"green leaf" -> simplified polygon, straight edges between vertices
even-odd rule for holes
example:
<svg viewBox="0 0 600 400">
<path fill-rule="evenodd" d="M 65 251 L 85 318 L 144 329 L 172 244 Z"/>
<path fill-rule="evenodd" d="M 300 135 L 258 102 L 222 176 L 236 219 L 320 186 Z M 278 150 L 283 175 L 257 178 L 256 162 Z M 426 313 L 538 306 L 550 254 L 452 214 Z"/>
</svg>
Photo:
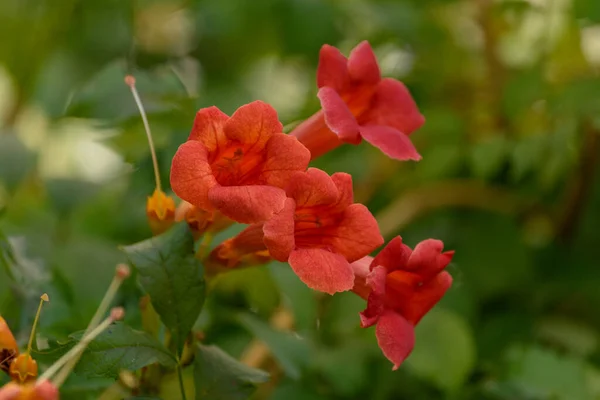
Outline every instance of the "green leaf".
<svg viewBox="0 0 600 400">
<path fill-rule="evenodd" d="M 217 347 L 199 345 L 194 364 L 194 378 L 196 390 L 196 400 L 243 400 L 248 398 L 254 391 L 257 384 L 267 382 L 270 375 L 263 371 L 249 367 L 241 363 L 230 356 Z"/>
<path fill-rule="evenodd" d="M 133 267 L 137 269 L 141 285 L 151 298 L 152 304 L 164 323 L 170 330 L 177 343 L 178 348 L 181 349 L 190 330 L 201 312 L 205 296 L 205 287 L 202 264 L 194 257 L 194 239 L 186 224 L 179 224 L 161 235 L 123 248 Z"/>
<path fill-rule="evenodd" d="M 475 365 L 475 345 L 471 330 L 465 321 L 457 314 L 438 308 L 429 313 L 416 328 L 416 344 L 411 356 L 407 359 L 407 363 L 414 373 L 427 380 L 446 392 L 455 393 L 464 383 Z"/>
<path fill-rule="evenodd" d="M 584 363 L 579 359 L 561 356 L 550 350 L 535 346 L 523 348 L 515 346 L 508 353 L 509 369 L 509 382 L 527 393 L 531 393 L 540 398 L 562 400 L 585 400 L 590 398 L 590 391 L 586 384 L 586 371 Z"/>
<path fill-rule="evenodd" d="M 12 192 L 24 178 L 33 166 L 34 162 L 34 154 L 29 151 L 16 135 L 9 133 L 0 132 L 0 185 L 4 185 L 8 191 Z"/>
<path fill-rule="evenodd" d="M 509 142 L 503 136 L 495 135 L 472 146 L 470 154 L 471 162 L 471 167 L 475 176 L 486 179 L 493 178 L 500 170 L 507 158 L 509 147 Z"/>
<path fill-rule="evenodd" d="M 306 341 L 294 334 L 275 330 L 264 322 L 249 314 L 242 314 L 237 318 L 243 326 L 256 337 L 267 345 L 288 376 L 294 379 L 300 378 L 301 370 L 309 363 L 310 353 L 310 349 Z"/>
<path fill-rule="evenodd" d="M 151 364 L 158 363 L 168 368 L 176 368 L 177 360 L 162 344 L 145 332 L 136 330 L 118 321 L 91 342 L 83 353 L 75 369 L 78 374 L 89 377 L 107 377 L 116 378 L 121 370 L 127 370 L 134 371 Z M 82 337 L 85 332 L 81 331 L 69 335 L 70 339 L 67 343 L 45 350 L 33 352 L 34 358 L 50 362 L 54 361 L 72 348 Z"/>
</svg>

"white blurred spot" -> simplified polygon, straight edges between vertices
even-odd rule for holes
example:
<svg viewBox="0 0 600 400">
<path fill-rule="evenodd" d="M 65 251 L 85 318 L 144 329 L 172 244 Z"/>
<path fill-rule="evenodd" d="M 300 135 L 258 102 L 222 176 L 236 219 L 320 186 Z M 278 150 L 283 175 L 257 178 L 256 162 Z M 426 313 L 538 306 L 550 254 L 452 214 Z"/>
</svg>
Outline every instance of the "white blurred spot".
<svg viewBox="0 0 600 400">
<path fill-rule="evenodd" d="M 249 69 L 243 81 L 253 97 L 261 99 L 270 104 L 278 111 L 280 119 L 284 120 L 296 114 L 303 105 L 307 96 L 310 84 L 307 72 L 302 66 L 292 61 L 284 61 L 275 56 L 269 56 L 259 60 L 253 65 Z"/>
<path fill-rule="evenodd" d="M 600 25 L 594 25 L 582 29 L 581 34 L 581 45 L 584 56 L 588 62 L 590 64 L 597 67 L 600 66 Z"/>
<path fill-rule="evenodd" d="M 376 51 L 379 64 L 381 70 L 382 76 L 388 76 L 400 78 L 409 74 L 414 66 L 414 55 L 410 52 L 403 49 L 396 45 L 390 43 L 379 47 L 374 51 Z"/>
</svg>

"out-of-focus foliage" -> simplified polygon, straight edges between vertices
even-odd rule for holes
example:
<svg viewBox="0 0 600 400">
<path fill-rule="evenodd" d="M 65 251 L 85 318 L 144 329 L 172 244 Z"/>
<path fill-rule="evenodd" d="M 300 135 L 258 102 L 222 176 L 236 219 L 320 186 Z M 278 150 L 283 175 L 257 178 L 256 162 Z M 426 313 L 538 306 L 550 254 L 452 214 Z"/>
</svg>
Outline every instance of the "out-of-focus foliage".
<svg viewBox="0 0 600 400">
<path fill-rule="evenodd" d="M 260 366 L 270 372 L 271 382 L 260 385 L 255 399 L 335 399 L 528 399 L 591 400 L 600 398 L 600 261 L 600 164 L 600 2 L 596 0 L 219 0 L 137 0 L 2 0 L 0 8 L 0 313 L 8 320 L 20 343 L 26 342 L 40 292 L 48 292 L 52 300 L 41 318 L 39 332 L 52 343 L 84 328 L 114 274 L 114 265 L 127 259 L 119 247 L 151 237 L 143 205 L 154 189 L 151 162 L 141 121 L 123 77 L 133 72 L 148 113 L 157 147 L 163 182 L 168 182 L 170 159 L 188 134 L 197 108 L 215 104 L 227 113 L 256 98 L 275 106 L 284 124 L 299 122 L 317 110 L 315 75 L 319 47 L 326 42 L 347 51 L 364 38 L 374 46 L 384 75 L 402 80 L 409 87 L 428 122 L 411 137 L 424 159 L 418 163 L 395 163 L 368 146 L 343 146 L 315 163 L 324 170 L 352 172 L 357 200 L 367 204 L 376 216 L 386 239 L 400 233 L 410 246 L 427 237 L 439 238 L 457 252 L 450 270 L 456 282 L 441 303 L 418 327 L 416 349 L 396 373 L 380 353 L 372 330 L 360 330 L 358 315 L 365 303 L 352 293 L 326 297 L 308 290 L 283 264 L 234 272 L 218 278 L 195 327 L 204 332 L 204 343 L 219 345 L 228 355 L 202 344 L 201 353 L 226 366 L 231 356 L 248 360 L 245 351 L 255 336 L 265 342 L 275 356 Z M 94 398 L 112 382 L 75 375 L 64 385 L 65 398 Z M 140 326 L 139 289 L 133 279 L 119 295 L 131 326 Z M 266 377 L 251 369 L 235 382 L 242 392 Z M 272 318 L 283 311 L 294 321 L 293 333 L 282 331 Z M 212 382 L 230 378 L 208 369 L 199 381 Z"/>
</svg>

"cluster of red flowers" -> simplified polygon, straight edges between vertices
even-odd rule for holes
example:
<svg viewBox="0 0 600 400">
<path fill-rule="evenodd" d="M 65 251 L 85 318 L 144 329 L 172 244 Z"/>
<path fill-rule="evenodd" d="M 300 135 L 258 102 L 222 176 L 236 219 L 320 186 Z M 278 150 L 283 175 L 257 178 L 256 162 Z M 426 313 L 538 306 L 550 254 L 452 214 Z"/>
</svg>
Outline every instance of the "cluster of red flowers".
<svg viewBox="0 0 600 400">
<path fill-rule="evenodd" d="M 311 160 L 345 143 L 358 144 L 364 139 L 392 158 L 400 160 L 417 160 L 421 158 L 408 136 L 423 124 L 424 120 L 406 87 L 399 81 L 382 77 L 372 48 L 367 42 L 361 42 L 346 59 L 337 48 L 326 45 L 321 49 L 317 78 L 322 109 L 288 134 L 284 132 L 275 110 L 268 104 L 258 101 L 242 106 L 230 117 L 214 107 L 198 110 L 188 141 L 181 145 L 173 159 L 171 173 L 171 188 L 186 204 L 180 218 L 187 220 L 198 235 L 223 229 L 229 220 L 250 225 L 240 234 L 218 245 L 208 257 L 213 271 L 266 262 L 272 259 L 287 262 L 302 281 L 313 289 L 331 294 L 351 290 L 367 300 L 367 308 L 361 315 L 361 326 L 366 327 L 376 324 L 376 333 L 380 347 L 396 369 L 408 355 L 414 346 L 414 326 L 439 300 L 453 281 L 445 269 L 452 257 L 452 252 L 442 253 L 443 243 L 435 240 L 427 240 L 417 245 L 413 251 L 398 238 L 394 239 L 374 258 L 367 256 L 385 243 L 375 219 L 366 206 L 353 202 L 352 176 L 341 172 L 330 175 L 316 168 L 307 168 Z"/>
</svg>

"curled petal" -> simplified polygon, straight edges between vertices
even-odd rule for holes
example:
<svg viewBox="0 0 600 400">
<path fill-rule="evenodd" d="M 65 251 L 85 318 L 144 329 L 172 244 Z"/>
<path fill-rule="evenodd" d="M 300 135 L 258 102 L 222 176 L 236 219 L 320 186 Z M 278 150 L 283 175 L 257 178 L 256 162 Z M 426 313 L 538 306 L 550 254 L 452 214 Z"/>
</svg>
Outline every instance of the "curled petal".
<svg viewBox="0 0 600 400">
<path fill-rule="evenodd" d="M 323 249 L 315 248 L 308 249 L 298 249 L 291 252 L 288 262 L 294 271 L 303 282 L 309 287 L 315 290 L 321 291 L 332 295 L 337 292 L 341 292 L 349 290 L 353 287 L 354 279 L 354 273 L 347 260 L 343 256 Z"/>
<path fill-rule="evenodd" d="M 429 279 L 445 268 L 452 258 L 453 251 L 448 254 L 442 254 L 443 242 L 439 240 L 431 239 L 427 239 L 416 245 L 408 261 L 406 269 L 413 271 L 422 276 L 425 280 Z"/>
<path fill-rule="evenodd" d="M 361 116 L 361 124 L 388 126 L 394 128 L 408 136 L 423 125 L 425 120 L 405 85 L 397 80 L 389 78 L 384 78 L 378 85 L 372 100 L 370 109 L 365 115 Z"/>
<path fill-rule="evenodd" d="M 237 141 L 241 143 L 250 144 L 259 149 L 264 148 L 266 144 L 273 135 L 277 133 L 282 133 L 283 127 L 274 108 L 268 104 L 261 101 L 255 101 L 239 108 L 224 125 L 225 134 L 229 139 Z"/>
<path fill-rule="evenodd" d="M 387 270 L 381 266 L 377 266 L 367 277 L 366 283 L 371 289 L 367 302 L 367 308 L 360 313 L 361 323 L 361 327 L 365 328 L 375 324 L 384 311 L 385 293 Z"/>
<path fill-rule="evenodd" d="M 283 208 L 280 212 L 274 214 L 272 218 L 265 222 L 263 226 L 264 242 L 273 258 L 279 261 L 284 262 L 288 260 L 290 254 L 295 247 L 295 243 L 294 230 L 295 226 L 294 219 L 294 214 L 296 206 L 293 199 L 287 198 Z"/>
<path fill-rule="evenodd" d="M 413 160 L 417 161 L 422 158 L 418 153 L 408 136 L 397 130 L 389 126 L 367 125 L 360 127 L 360 133 L 363 139 L 379 149 L 385 154 L 391 158 L 403 161 L 408 160 Z"/>
<path fill-rule="evenodd" d="M 413 350 L 415 341 L 414 326 L 398 313 L 388 310 L 379 319 L 376 328 L 376 334 L 379 346 L 384 354 L 394 365 L 392 370 L 397 370 L 401 364 Z"/>
<path fill-rule="evenodd" d="M 226 114 L 221 111 L 216 107 L 212 106 L 213 107 L 203 108 L 198 111 L 194 120 L 193 126 L 188 140 L 194 140 L 202 142 L 206 147 L 209 152 L 215 151 L 226 144 L 227 139 L 223 131 L 223 127 L 225 123 L 229 118 Z"/>
<path fill-rule="evenodd" d="M 172 190 L 182 199 L 192 204 L 201 209 L 208 211 L 214 209 L 208 198 L 208 191 L 217 184 L 208 160 L 206 147 L 200 142 L 196 141 L 188 141 L 180 146 L 175 155 L 172 162 L 170 181 Z"/>
<path fill-rule="evenodd" d="M 267 155 L 265 164 L 261 175 L 265 182 L 276 187 L 284 188 L 290 180 L 291 176 L 297 172 L 306 170 L 311 157 L 311 152 L 294 137 L 283 134 L 275 134 L 268 142 L 266 146 Z"/>
<path fill-rule="evenodd" d="M 348 61 L 348 69 L 351 80 L 362 84 L 371 85 L 376 85 L 381 79 L 380 71 L 376 57 L 371 46 L 367 41 L 363 41 L 354 48 L 350 54 Z"/>
<path fill-rule="evenodd" d="M 336 91 L 329 87 L 324 87 L 319 90 L 318 95 L 324 112 L 326 124 L 342 141 L 354 144 L 360 143 L 361 139 L 359 131 L 359 126 L 356 119 L 344 101 Z"/>
<path fill-rule="evenodd" d="M 350 83 L 347 65 L 347 58 L 336 48 L 327 44 L 322 46 L 319 56 L 319 64 L 317 70 L 317 85 L 319 89 L 325 86 L 330 87 L 337 91 L 343 91 Z"/>
<path fill-rule="evenodd" d="M 404 305 L 404 309 L 403 313 L 408 321 L 415 325 L 421 320 L 423 316 L 433 308 L 442 298 L 446 292 L 452 285 L 452 277 L 448 272 L 442 271 L 433 279 L 425 283 L 411 297 L 409 303 Z"/>
<path fill-rule="evenodd" d="M 393 271 L 399 269 L 404 269 L 412 252 L 410 248 L 402 242 L 402 238 L 398 236 L 389 241 L 388 243 L 375 257 L 371 265 L 371 269 L 372 269 L 380 265 L 385 267 L 389 271 Z"/>
<path fill-rule="evenodd" d="M 250 224 L 266 221 L 283 208 L 286 199 L 285 192 L 281 189 L 275 187 L 262 185 L 255 185 L 253 186 L 215 186 L 209 191 L 208 196 L 212 204 L 224 215 L 238 222 Z"/>
<path fill-rule="evenodd" d="M 355 261 L 367 255 L 385 242 L 379 230 L 377 222 L 368 209 L 363 204 L 351 204 L 345 211 L 342 219 L 335 230 L 334 237 L 330 239 L 333 246 L 338 254 L 342 254 L 350 262 Z"/>
<path fill-rule="evenodd" d="M 310 168 L 305 172 L 299 172 L 293 175 L 293 177 L 286 188 L 286 192 L 289 197 L 294 199 L 298 207 L 309 207 L 323 205 L 328 205 L 337 201 L 339 197 L 339 192 L 332 178 L 325 172 L 316 168 Z"/>
</svg>

